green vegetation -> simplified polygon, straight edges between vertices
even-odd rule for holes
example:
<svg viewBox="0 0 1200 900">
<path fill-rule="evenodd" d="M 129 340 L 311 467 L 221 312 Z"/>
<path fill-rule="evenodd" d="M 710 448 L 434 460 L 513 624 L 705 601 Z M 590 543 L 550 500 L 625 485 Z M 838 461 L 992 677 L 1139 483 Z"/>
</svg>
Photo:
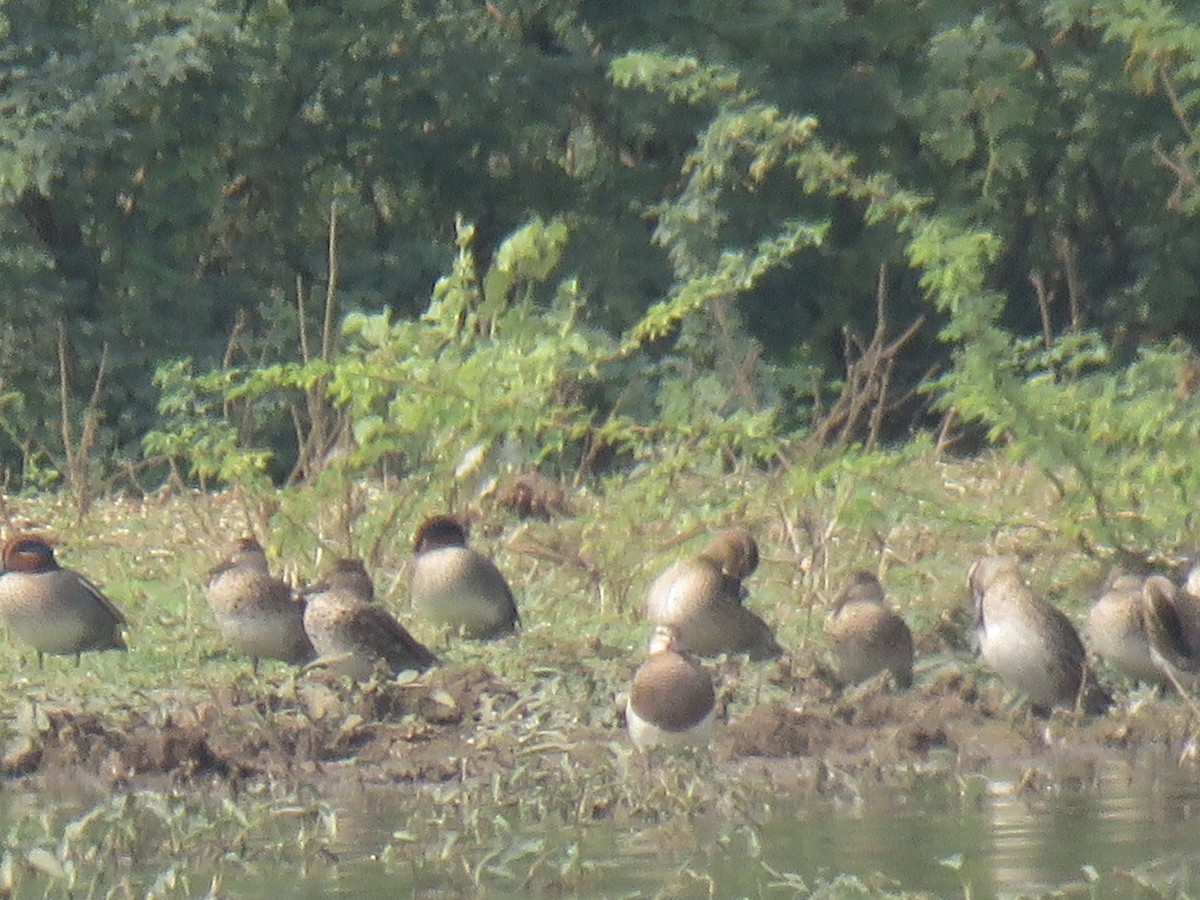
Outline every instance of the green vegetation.
<svg viewBox="0 0 1200 900">
<path fill-rule="evenodd" d="M 506 4 L 444 3 L 436 7 L 209 2 L 92 0 L 73 4 L 8 3 L 0 14 L 6 62 L 0 132 L 0 225 L 5 302 L 0 307 L 0 460 L 12 488 L 68 485 L 80 512 L 109 487 L 165 476 L 245 488 L 330 477 L 340 485 L 385 463 L 394 475 L 436 480 L 477 453 L 579 479 L 648 464 L 659 468 L 781 466 L 856 444 L 871 448 L 928 431 L 975 450 L 981 438 L 1001 443 L 1057 482 L 1087 548 L 1137 561 L 1184 543 L 1195 478 L 1176 454 L 1190 442 L 1194 338 L 1196 26 L 1193 14 L 1158 2 L 960 4 L 762 3 L 731 16 L 722 3 L 617 5 L 527 0 Z"/>
</svg>

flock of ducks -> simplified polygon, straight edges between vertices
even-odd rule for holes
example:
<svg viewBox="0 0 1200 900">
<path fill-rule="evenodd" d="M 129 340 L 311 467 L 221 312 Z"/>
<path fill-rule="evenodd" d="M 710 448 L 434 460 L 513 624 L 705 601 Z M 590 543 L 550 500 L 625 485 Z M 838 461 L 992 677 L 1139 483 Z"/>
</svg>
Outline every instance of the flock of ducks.
<svg viewBox="0 0 1200 900">
<path fill-rule="evenodd" d="M 625 715 L 632 741 L 642 750 L 659 743 L 707 740 L 715 697 L 710 678 L 691 654 L 746 653 L 752 658 L 770 658 L 782 652 L 765 623 L 741 604 L 747 594 L 741 583 L 757 566 L 758 553 L 752 537 L 740 528 L 718 534 L 695 558 L 672 565 L 651 585 L 646 613 L 656 627 L 646 663 L 636 672 Z M 1010 690 L 1025 696 L 1038 715 L 1060 707 L 1100 715 L 1112 704 L 1112 697 L 1097 680 L 1082 637 L 1065 614 L 1030 589 L 1015 555 L 993 555 L 974 560 L 967 573 L 979 657 Z M 1088 616 L 1085 631 L 1093 652 L 1128 679 L 1186 695 L 1200 685 L 1200 565 L 1196 565 L 1181 588 L 1162 575 L 1139 576 L 1114 568 Z M 824 627 L 834 674 L 842 684 L 858 684 L 885 672 L 897 688 L 908 688 L 913 680 L 914 646 L 911 631 L 901 616 L 887 605 L 884 588 L 874 573 L 854 571 L 834 599 Z"/>
<path fill-rule="evenodd" d="M 259 658 L 272 658 L 295 664 L 316 664 L 360 681 L 368 678 L 381 666 L 392 675 L 408 670 L 424 671 L 438 663 L 437 656 L 413 637 L 395 617 L 374 602 L 374 585 L 360 558 L 337 559 L 317 583 L 295 591 L 268 572 L 266 554 L 256 539 L 242 538 L 234 557 L 211 570 L 205 594 L 225 642 L 251 657 L 255 673 Z M 424 521 L 416 534 L 410 589 L 414 610 L 431 625 L 450 628 L 472 639 L 494 639 L 512 633 L 520 623 L 515 600 L 505 578 L 491 560 L 467 546 L 467 529 L 452 516 L 438 515 Z M 0 616 L 4 607 L 3 580 L 0 576 Z"/>
<path fill-rule="evenodd" d="M 744 653 L 752 660 L 771 660 L 785 652 L 764 620 L 743 604 L 749 593 L 743 583 L 758 567 L 759 551 L 754 537 L 742 527 L 719 532 L 693 557 L 674 562 L 650 584 L 645 613 L 655 628 L 646 659 L 635 674 L 624 712 L 632 743 L 641 751 L 657 745 L 706 742 L 714 714 L 715 694 L 710 674 L 695 658 Z M 913 640 L 909 628 L 899 614 L 887 606 L 882 586 L 874 575 L 859 570 L 835 599 L 825 630 L 836 676 L 844 683 L 858 683 L 887 670 L 899 688 L 912 684 Z"/>
<path fill-rule="evenodd" d="M 759 566 L 759 549 L 753 536 L 742 527 L 717 533 L 696 555 L 674 562 L 651 583 L 644 612 L 654 628 L 646 658 L 635 673 L 624 707 L 631 742 L 643 752 L 656 745 L 707 742 L 712 726 L 716 696 L 711 674 L 696 658 L 741 653 L 753 660 L 770 660 L 784 653 L 768 623 L 746 606 L 746 580 Z M 338 559 L 317 583 L 296 590 L 270 573 L 266 554 L 256 538 L 239 539 L 232 557 L 212 569 L 204 592 L 224 642 L 249 657 L 255 674 L 260 658 L 322 667 L 360 681 L 380 672 L 424 671 L 438 664 L 437 656 L 413 637 L 395 617 L 374 602 L 373 581 L 359 558 Z M 1093 672 L 1083 640 L 1067 616 L 1031 590 L 1014 555 L 994 555 L 976 559 L 967 572 L 980 659 L 1012 690 L 1027 697 L 1035 713 L 1066 707 L 1099 714 L 1113 702 Z M 1085 632 L 1093 652 L 1130 679 L 1186 694 L 1200 683 L 1200 569 L 1198 565 L 1181 588 L 1162 575 L 1144 577 L 1114 570 L 1088 616 Z M 60 566 L 47 539 L 26 533 L 4 543 L 0 571 L 0 618 L 12 636 L 35 649 L 40 668 L 44 654 L 72 654 L 124 648 L 125 617 L 86 576 Z M 516 601 L 502 573 L 489 558 L 467 546 L 467 527 L 453 516 L 437 515 L 423 521 L 416 535 L 409 587 L 413 609 L 422 620 L 472 639 L 489 640 L 512 634 L 520 625 Z M 835 597 L 825 627 L 833 672 L 843 684 L 860 683 L 886 672 L 897 689 L 913 684 L 913 635 L 902 617 L 887 604 L 884 588 L 875 574 L 856 570 Z"/>
<path fill-rule="evenodd" d="M 238 539 L 232 556 L 210 570 L 204 592 L 217 628 L 226 644 L 248 656 L 257 675 L 259 659 L 274 659 L 297 665 L 318 665 L 362 681 L 381 668 L 394 675 L 406 670 L 423 671 L 437 664 L 438 658 L 382 607 L 374 604 L 374 585 L 360 558 L 337 559 L 316 584 L 296 589 L 270 573 L 266 552 L 254 537 Z M 123 636 L 128 620 L 85 575 L 59 566 L 50 543 L 40 535 L 19 535 L 5 542 L 0 569 L 0 617 L 12 636 L 34 648 L 40 668 L 45 654 L 71 654 L 79 661 L 82 652 L 126 648 Z M 414 609 L 431 625 L 448 627 L 470 638 L 493 639 L 512 633 L 520 625 L 515 600 L 507 582 L 491 560 L 467 546 L 467 528 L 452 516 L 438 515 L 425 520 L 417 532 L 410 590 Z"/>
</svg>

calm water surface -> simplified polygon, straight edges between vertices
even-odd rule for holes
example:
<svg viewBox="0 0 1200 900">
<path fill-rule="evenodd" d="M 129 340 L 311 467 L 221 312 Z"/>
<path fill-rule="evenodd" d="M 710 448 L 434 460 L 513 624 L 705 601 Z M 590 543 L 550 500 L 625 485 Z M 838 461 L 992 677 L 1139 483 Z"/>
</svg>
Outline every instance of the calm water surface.
<svg viewBox="0 0 1200 900">
<path fill-rule="evenodd" d="M 904 792 L 862 787 L 834 801 L 823 796 L 780 796 L 764 801 L 749 813 L 712 812 L 633 829 L 601 821 L 586 826 L 546 823 L 501 832 L 502 851 L 463 858 L 452 833 L 434 850 L 405 842 L 412 817 L 430 813 L 406 806 L 404 788 L 376 790 L 337 800 L 339 822 L 328 860 L 302 880 L 300 896 L 387 894 L 458 895 L 466 884 L 488 895 L 517 895 L 534 890 L 594 896 L 789 896 L 832 883 L 841 875 L 852 875 L 876 887 L 958 897 L 1024 896 L 1054 891 L 1097 897 L 1137 897 L 1139 885 L 1152 885 L 1171 896 L 1200 887 L 1200 788 L 1194 768 L 1179 768 L 1164 757 L 1080 764 L 1077 771 L 997 770 L 969 776 L 922 775 Z M 234 895 L 276 896 L 280 872 L 245 872 L 225 885 Z M 831 895 L 842 896 L 850 889 L 834 885 Z"/>
</svg>

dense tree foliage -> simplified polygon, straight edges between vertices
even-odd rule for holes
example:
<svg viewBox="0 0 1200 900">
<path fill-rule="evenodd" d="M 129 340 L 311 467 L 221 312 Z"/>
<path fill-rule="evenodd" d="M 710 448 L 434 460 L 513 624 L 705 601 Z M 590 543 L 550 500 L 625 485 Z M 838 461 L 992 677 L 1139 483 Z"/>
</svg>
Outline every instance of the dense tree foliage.
<svg viewBox="0 0 1200 900">
<path fill-rule="evenodd" d="M 1051 427 L 1012 412 L 1014 396 L 1138 364 L 1140 347 L 1199 336 L 1196 131 L 1200 78 L 1200 14 L 1157 0 L 913 4 L 890 0 L 641 3 L 558 0 L 287 2 L 283 0 L 9 0 L 0 6 L 0 292 L 0 461 L 26 483 L 79 471 L 81 453 L 103 468 L 139 458 L 146 432 L 177 454 L 188 411 L 224 420 L 231 447 L 266 450 L 280 476 L 302 473 L 341 427 L 384 416 L 384 407 L 352 409 L 330 389 L 345 373 L 336 323 L 348 314 L 347 348 L 397 367 L 404 352 L 438 353 L 442 343 L 389 324 L 412 348 L 363 344 L 364 321 L 413 322 L 430 304 L 430 286 L 445 272 L 481 328 L 546 311 L 538 342 L 569 331 L 579 339 L 564 394 L 570 413 L 555 420 L 553 445 L 575 463 L 634 450 L 642 437 L 719 419 L 732 452 L 786 460 L 793 441 L 870 440 L 931 423 L 934 402 L 1009 439 Z M 497 249 L 528 222 L 553 222 L 555 268 L 486 290 Z M 1176 344 L 1152 370 L 1187 369 L 1185 347 Z M 294 366 L 295 378 L 244 380 L 273 365 Z M 535 362 L 567 358 L 534 354 L 514 377 L 536 379 Z M 435 297 L 432 322 L 457 334 Z M 1055 408 L 1026 397 L 1020 409 Z"/>
</svg>

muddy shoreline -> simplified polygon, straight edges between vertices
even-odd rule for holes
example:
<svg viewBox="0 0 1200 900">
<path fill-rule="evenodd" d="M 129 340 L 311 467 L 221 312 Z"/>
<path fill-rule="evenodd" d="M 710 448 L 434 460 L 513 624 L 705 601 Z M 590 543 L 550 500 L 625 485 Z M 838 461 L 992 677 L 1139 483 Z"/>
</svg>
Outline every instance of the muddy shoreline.
<svg viewBox="0 0 1200 900">
<path fill-rule="evenodd" d="M 179 788 L 237 793 L 262 782 L 284 789 L 351 781 L 365 786 L 406 784 L 417 787 L 502 777 L 518 766 L 567 782 L 576 776 L 562 759 L 583 770 L 598 763 L 654 767 L 629 747 L 614 696 L 600 723 L 567 729 L 538 717 L 538 705 L 480 664 L 446 667 L 417 678 L 373 681 L 361 686 L 321 672 L 272 680 L 245 677 L 213 689 L 207 698 L 188 704 L 155 703 L 150 710 L 77 710 L 43 701 L 20 718 L 0 760 L 0 771 L 13 786 L 49 781 L 89 784 L 108 792 Z M 796 675 L 784 661 L 776 674 L 795 679 L 796 689 L 786 698 L 728 708 L 705 765 L 768 787 L 787 787 L 837 795 L 860 782 L 902 785 L 916 772 L 942 771 L 964 774 L 997 767 L 1017 772 L 1028 790 L 1051 789 L 1060 774 L 1149 751 L 1185 766 L 1196 765 L 1198 721 L 1186 699 L 1140 691 L 1123 696 L 1107 715 L 1089 717 L 1059 710 L 1048 718 L 1035 717 L 988 676 L 947 666 L 925 674 L 910 691 L 896 691 L 885 676 L 843 691 L 821 668 Z M 738 663 L 717 677 L 729 703 Z"/>
</svg>

